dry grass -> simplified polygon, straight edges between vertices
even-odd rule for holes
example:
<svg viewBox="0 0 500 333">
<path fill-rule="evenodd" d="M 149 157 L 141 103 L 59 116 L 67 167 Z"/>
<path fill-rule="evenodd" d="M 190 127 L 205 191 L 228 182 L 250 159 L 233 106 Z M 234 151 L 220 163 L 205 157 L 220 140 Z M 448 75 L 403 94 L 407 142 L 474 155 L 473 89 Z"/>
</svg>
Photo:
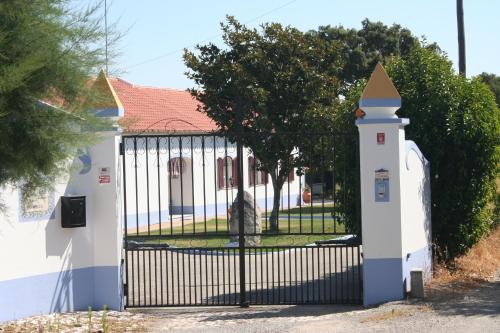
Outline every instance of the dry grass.
<svg viewBox="0 0 500 333">
<path fill-rule="evenodd" d="M 397 318 L 406 317 L 412 316 L 419 312 L 427 312 L 433 310 L 428 306 L 418 306 L 411 309 L 393 309 L 390 311 L 368 317 L 360 321 L 361 323 L 378 322 L 395 319 Z"/>
<path fill-rule="evenodd" d="M 482 239 L 464 255 L 455 259 L 450 265 L 436 264 L 434 268 L 434 273 L 433 284 L 439 284 L 457 282 L 485 282 L 492 279 L 500 268 L 500 227 L 498 227 L 491 233 Z"/>
</svg>

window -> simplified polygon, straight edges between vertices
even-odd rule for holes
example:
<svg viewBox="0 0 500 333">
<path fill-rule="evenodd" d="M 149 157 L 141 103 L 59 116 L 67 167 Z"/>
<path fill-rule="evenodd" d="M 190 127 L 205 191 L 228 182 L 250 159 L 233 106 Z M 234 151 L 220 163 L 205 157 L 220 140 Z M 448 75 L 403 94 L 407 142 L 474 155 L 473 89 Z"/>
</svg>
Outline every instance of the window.
<svg viewBox="0 0 500 333">
<path fill-rule="evenodd" d="M 175 158 L 170 159 L 169 164 L 169 172 L 172 178 L 179 178 L 181 174 L 185 172 L 186 168 L 186 163 L 184 159 L 184 158 L 175 157 Z"/>
<path fill-rule="evenodd" d="M 269 176 L 267 172 L 262 170 L 258 170 L 259 163 L 258 159 L 257 159 L 252 156 L 248 157 L 248 172 L 249 186 L 267 184 L 269 181 Z M 295 178 L 295 169 L 291 170 L 285 182 L 293 182 Z"/>
<path fill-rule="evenodd" d="M 217 171 L 218 187 L 219 189 L 237 187 L 238 178 L 237 175 L 237 159 L 229 156 L 224 157 L 226 158 L 217 158 Z"/>
<path fill-rule="evenodd" d="M 258 170 L 259 161 L 251 155 L 248 159 L 248 172 L 249 186 L 267 184 L 269 180 L 268 179 L 268 173 L 262 170 Z"/>
</svg>

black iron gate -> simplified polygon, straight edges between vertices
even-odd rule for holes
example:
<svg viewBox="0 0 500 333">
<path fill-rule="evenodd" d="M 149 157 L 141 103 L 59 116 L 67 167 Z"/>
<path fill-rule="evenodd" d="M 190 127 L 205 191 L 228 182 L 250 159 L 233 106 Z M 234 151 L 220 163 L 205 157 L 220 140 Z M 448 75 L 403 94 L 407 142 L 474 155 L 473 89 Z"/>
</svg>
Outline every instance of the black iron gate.
<svg viewBox="0 0 500 333">
<path fill-rule="evenodd" d="M 126 307 L 184 306 L 274 304 L 360 304 L 362 300 L 362 256 L 360 235 L 358 151 L 357 137 L 348 135 L 310 135 L 309 151 L 295 149 L 292 153 L 293 165 L 279 194 L 279 210 L 272 214 L 274 192 L 270 174 L 251 151 L 218 135 L 208 134 L 191 135 L 156 135 L 124 136 L 121 145 L 123 169 L 125 287 Z"/>
</svg>

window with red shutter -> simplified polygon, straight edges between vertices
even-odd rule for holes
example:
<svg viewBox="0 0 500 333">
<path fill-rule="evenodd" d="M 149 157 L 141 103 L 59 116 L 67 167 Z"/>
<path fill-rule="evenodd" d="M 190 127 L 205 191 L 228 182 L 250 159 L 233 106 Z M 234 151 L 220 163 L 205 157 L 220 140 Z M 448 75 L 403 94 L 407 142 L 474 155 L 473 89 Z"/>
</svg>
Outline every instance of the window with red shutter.
<svg viewBox="0 0 500 333">
<path fill-rule="evenodd" d="M 262 184 L 268 184 L 269 182 L 269 175 L 266 171 L 262 170 L 261 172 Z"/>
<path fill-rule="evenodd" d="M 268 182 L 268 173 L 263 170 L 258 170 L 259 166 L 259 162 L 257 158 L 250 156 L 248 159 L 248 172 L 249 184 L 250 186 L 267 184 Z"/>
<path fill-rule="evenodd" d="M 253 186 L 255 183 L 255 172 L 254 167 L 255 167 L 254 163 L 254 159 L 251 155 L 249 158 L 248 156 L 248 174 L 249 186 Z"/>
<path fill-rule="evenodd" d="M 217 161 L 217 170 L 218 188 L 220 189 L 224 188 L 224 161 L 222 158 L 218 158 Z"/>
<path fill-rule="evenodd" d="M 168 166 L 169 173 L 172 178 L 179 178 L 181 173 L 185 172 L 186 167 L 186 163 L 184 158 L 175 157 L 175 158 L 170 159 Z"/>
<path fill-rule="evenodd" d="M 237 187 L 237 160 L 230 157 L 229 155 L 224 158 L 217 158 L 217 181 L 219 189 L 223 189 L 227 187 Z"/>
<path fill-rule="evenodd" d="M 232 158 L 232 171 L 230 175 L 229 175 L 231 178 L 230 186 L 233 187 L 237 187 L 238 181 L 238 160 L 236 156 L 233 160 Z"/>
</svg>

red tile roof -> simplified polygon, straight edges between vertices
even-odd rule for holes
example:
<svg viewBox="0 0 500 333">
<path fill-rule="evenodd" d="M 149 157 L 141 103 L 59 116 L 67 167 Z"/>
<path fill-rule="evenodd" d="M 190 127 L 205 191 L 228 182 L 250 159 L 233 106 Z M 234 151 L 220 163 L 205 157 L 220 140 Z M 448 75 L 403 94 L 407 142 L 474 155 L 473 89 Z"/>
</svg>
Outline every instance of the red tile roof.
<svg viewBox="0 0 500 333">
<path fill-rule="evenodd" d="M 108 78 L 124 108 L 124 117 L 121 121 L 122 126 L 126 132 L 138 133 L 155 132 L 209 132 L 217 129 L 215 123 L 206 115 L 196 110 L 199 103 L 189 92 L 171 89 L 137 86 L 118 78 Z"/>
</svg>

